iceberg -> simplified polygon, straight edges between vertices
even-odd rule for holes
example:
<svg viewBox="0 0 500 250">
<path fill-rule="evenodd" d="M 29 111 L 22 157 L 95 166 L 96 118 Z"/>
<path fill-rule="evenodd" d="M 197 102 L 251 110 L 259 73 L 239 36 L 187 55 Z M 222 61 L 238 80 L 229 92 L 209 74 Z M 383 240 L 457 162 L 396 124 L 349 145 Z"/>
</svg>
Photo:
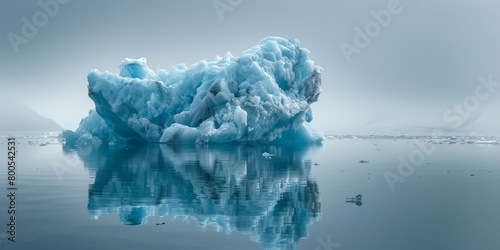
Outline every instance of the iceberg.
<svg viewBox="0 0 500 250">
<path fill-rule="evenodd" d="M 263 40 L 257 45 L 247 50 L 239 57 L 234 57 L 229 53 L 210 62 L 201 61 L 189 67 L 184 64 L 175 65 L 168 71 L 160 70 L 156 73 L 149 69 L 145 58 L 135 59 L 126 59 L 121 62 L 119 74 L 92 70 L 88 75 L 88 94 L 95 104 L 95 109 L 80 124 L 79 128 L 73 133 L 67 132 L 75 142 L 85 135 L 79 142 L 84 144 L 95 143 L 92 138 L 97 138 L 104 143 L 119 142 L 154 142 L 178 144 L 247 142 L 291 144 L 308 144 L 321 143 L 324 139 L 323 133 L 311 125 L 312 117 L 311 104 L 317 101 L 321 92 L 321 76 L 322 68 L 316 65 L 309 57 L 310 52 L 300 46 L 299 40 L 270 37 Z"/>
</svg>

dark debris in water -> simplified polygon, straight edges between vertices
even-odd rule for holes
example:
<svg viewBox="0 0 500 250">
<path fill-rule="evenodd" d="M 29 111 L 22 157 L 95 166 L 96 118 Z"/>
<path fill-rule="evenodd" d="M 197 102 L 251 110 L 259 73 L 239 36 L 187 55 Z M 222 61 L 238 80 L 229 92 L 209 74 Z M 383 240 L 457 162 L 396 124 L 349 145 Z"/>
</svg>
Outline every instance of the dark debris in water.
<svg viewBox="0 0 500 250">
<path fill-rule="evenodd" d="M 362 201 L 362 197 L 364 197 L 360 194 L 359 193 L 356 197 L 348 198 L 347 197 L 345 203 L 353 203 L 357 205 L 358 206 L 359 206 L 363 205 Z"/>
</svg>

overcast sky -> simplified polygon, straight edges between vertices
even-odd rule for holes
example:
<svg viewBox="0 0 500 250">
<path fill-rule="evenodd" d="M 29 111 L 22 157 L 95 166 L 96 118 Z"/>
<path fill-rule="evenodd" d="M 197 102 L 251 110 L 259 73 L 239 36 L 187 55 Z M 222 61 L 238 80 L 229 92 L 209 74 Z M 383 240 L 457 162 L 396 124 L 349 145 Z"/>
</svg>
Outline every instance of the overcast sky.
<svg viewBox="0 0 500 250">
<path fill-rule="evenodd" d="M 37 0 L 2 0 L 0 4 L 0 46 L 1 50 L 0 65 L 1 95 L 14 97 L 25 102 L 42 116 L 53 118 L 64 127 L 74 129 L 94 103 L 88 98 L 86 76 L 91 68 L 118 73 L 118 64 L 126 57 L 133 58 L 146 57 L 151 69 L 168 68 L 179 63 L 192 64 L 204 59 L 210 60 L 229 51 L 237 56 L 267 36 L 277 36 L 299 39 L 303 47 L 311 50 L 311 58 L 323 68 L 323 92 L 318 102 L 313 104 L 314 124 L 328 133 L 345 133 L 363 131 L 381 131 L 388 128 L 404 128 L 435 127 L 500 135 L 500 86 L 494 86 L 495 81 L 500 82 L 500 34 L 497 27 L 500 22 L 500 3 L 496 0 L 471 1 L 377 0 L 356 1 L 336 0 L 313 1 L 281 0 L 172 0 L 138 1 L 100 0 L 60 0 L 59 11 L 52 4 L 48 14 Z M 24 18 L 39 25 L 36 32 L 25 28 L 23 35 Z M 488 79 L 489 75 L 494 80 L 485 86 L 477 77 Z M 455 110 L 454 105 L 464 105 L 462 112 Z M 378 22 L 372 11 L 382 14 Z M 362 35 L 356 33 L 357 27 L 363 31 Z M 41 0 L 42 3 L 56 0 Z"/>
</svg>

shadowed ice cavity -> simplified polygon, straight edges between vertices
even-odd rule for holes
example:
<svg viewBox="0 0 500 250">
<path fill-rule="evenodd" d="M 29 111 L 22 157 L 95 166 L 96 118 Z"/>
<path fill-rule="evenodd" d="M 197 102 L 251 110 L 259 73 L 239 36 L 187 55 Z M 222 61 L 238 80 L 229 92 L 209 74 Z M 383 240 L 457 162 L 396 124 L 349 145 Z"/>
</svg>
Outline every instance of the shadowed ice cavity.
<svg viewBox="0 0 500 250">
<path fill-rule="evenodd" d="M 200 229 L 213 228 L 217 231 L 229 234 L 235 230 L 248 235 L 251 240 L 258 243 L 264 249 L 295 249 L 300 238 L 308 237 L 308 228 L 320 215 L 319 189 L 317 183 L 309 178 L 312 161 L 306 158 L 317 146 L 299 149 L 289 147 L 235 145 L 175 145 L 156 144 L 130 148 L 112 148 L 80 154 L 87 169 L 95 173 L 95 182 L 89 186 L 88 210 L 93 219 L 97 219 L 104 214 L 119 214 L 121 223 L 125 225 L 145 225 L 149 216 L 166 216 L 181 220 L 191 219 L 199 225 Z M 270 157 L 261 156 L 265 152 L 269 153 Z"/>
</svg>

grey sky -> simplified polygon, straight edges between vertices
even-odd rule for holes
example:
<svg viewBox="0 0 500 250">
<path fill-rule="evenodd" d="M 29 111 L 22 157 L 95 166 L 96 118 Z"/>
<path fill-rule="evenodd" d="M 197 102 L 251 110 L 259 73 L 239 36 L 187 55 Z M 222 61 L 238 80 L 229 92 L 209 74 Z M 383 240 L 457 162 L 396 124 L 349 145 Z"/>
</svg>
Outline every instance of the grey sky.
<svg viewBox="0 0 500 250">
<path fill-rule="evenodd" d="M 268 35 L 299 39 L 302 45 L 311 51 L 311 58 L 323 68 L 323 93 L 318 103 L 313 104 L 314 124 L 328 133 L 341 133 L 379 130 L 385 127 L 432 127 L 451 128 L 458 123 L 455 112 L 442 119 L 447 110 L 476 96 L 476 87 L 480 85 L 479 76 L 486 78 L 492 73 L 494 81 L 500 81 L 500 36 L 496 28 L 500 21 L 500 2 L 494 0 L 474 1 L 433 1 L 401 0 L 399 4 L 400 13 L 391 14 L 391 19 L 386 26 L 379 25 L 380 30 L 358 54 L 352 54 L 350 64 L 339 47 L 342 42 L 354 45 L 355 26 L 364 30 L 366 24 L 375 20 L 370 11 L 387 10 L 391 0 L 348 1 L 342 0 L 306 1 L 274 0 L 217 0 L 223 4 L 238 3 L 222 15 L 222 21 L 211 0 L 142 1 L 94 0 L 71 0 L 59 9 L 27 44 L 21 44 L 16 54 L 8 37 L 9 31 L 22 36 L 23 17 L 30 19 L 44 9 L 34 0 L 15 1 L 5 0 L 0 2 L 0 46 L 1 50 L 0 69 L 1 96 L 14 96 L 25 101 L 41 115 L 55 119 L 64 127 L 73 129 L 94 105 L 87 95 L 86 76 L 90 68 L 118 72 L 118 65 L 124 57 L 135 58 L 146 57 L 151 69 L 168 68 L 179 63 L 193 64 L 203 59 L 211 60 L 217 55 L 222 55 L 229 51 L 236 57 Z M 461 125 L 468 124 L 463 130 L 472 130 L 487 134 L 500 135 L 500 119 L 498 115 L 500 104 L 500 87 L 496 86 L 489 96 L 474 104 L 470 118 L 462 117 Z"/>
</svg>

